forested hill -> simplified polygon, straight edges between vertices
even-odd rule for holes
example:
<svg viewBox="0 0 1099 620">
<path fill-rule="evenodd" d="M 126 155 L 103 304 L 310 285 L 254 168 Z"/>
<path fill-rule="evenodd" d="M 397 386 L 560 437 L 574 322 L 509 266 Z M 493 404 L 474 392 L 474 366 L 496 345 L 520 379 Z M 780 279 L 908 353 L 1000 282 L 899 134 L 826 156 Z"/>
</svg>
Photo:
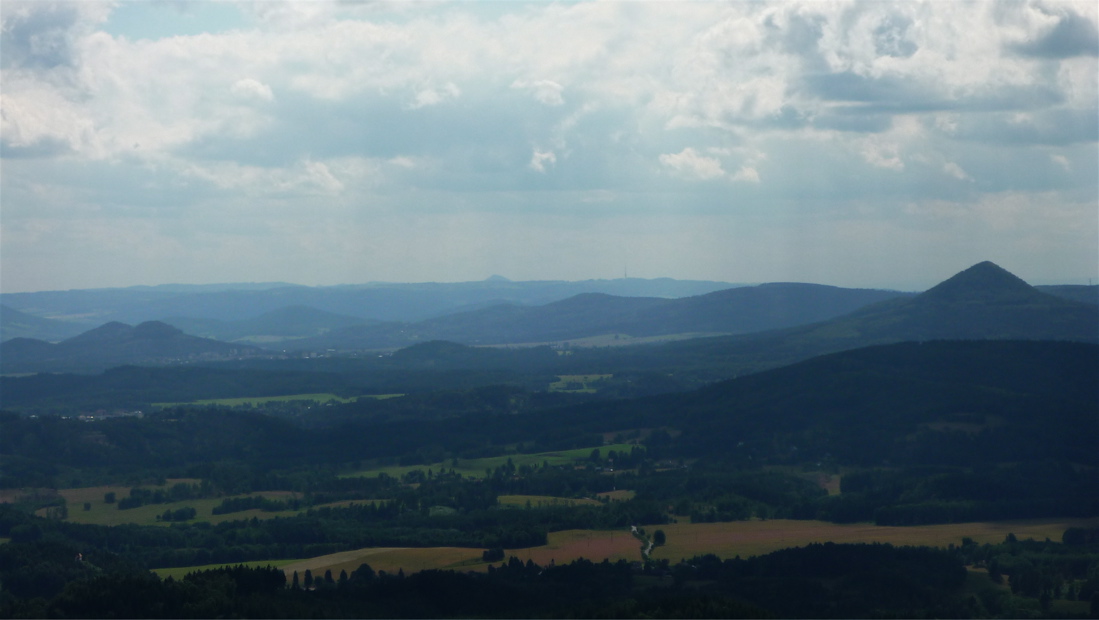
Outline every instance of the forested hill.
<svg viewBox="0 0 1099 620">
<path fill-rule="evenodd" d="M 1080 343 L 1024 341 L 934 341 L 871 347 L 824 356 L 787 367 L 720 383 L 686 395 L 668 395 L 663 405 L 674 411 L 684 433 L 677 439 L 682 453 L 726 454 L 730 445 L 743 441 L 754 450 L 778 446 L 798 452 L 797 460 L 831 459 L 851 464 L 977 465 L 990 462 L 1044 459 L 1099 466 L 1094 440 L 1099 434 L 1099 345 Z"/>
<path fill-rule="evenodd" d="M 983 261 L 917 296 L 891 299 L 867 306 L 844 316 L 814 324 L 747 335 L 706 338 L 659 346 L 659 356 L 643 350 L 613 353 L 624 363 L 631 357 L 635 366 L 676 368 L 681 372 L 697 372 L 715 379 L 781 366 L 823 354 L 894 342 L 957 339 L 1009 339 L 1099 342 L 1099 306 L 1074 301 L 1041 292 L 993 263 Z"/>
<path fill-rule="evenodd" d="M 211 360 L 262 354 L 261 350 L 247 345 L 233 344 L 188 335 L 170 325 L 153 321 L 134 326 L 112 322 L 55 344 L 33 339 L 18 338 L 0 343 L 0 363 L 4 373 L 44 371 L 89 371 L 102 370 L 123 364 L 154 363 L 164 364 Z"/>
<path fill-rule="evenodd" d="M 173 412 L 140 420 L 104 421 L 95 426 L 105 439 L 92 445 L 74 444 L 73 451 L 104 465 L 150 459 L 169 467 L 216 457 L 197 450 L 199 445 L 216 445 L 221 454 L 246 454 L 337 463 L 403 455 L 428 445 L 447 458 L 473 450 L 478 454 L 526 442 L 534 444 L 639 428 L 670 428 L 676 436 L 650 442 L 653 449 L 677 458 L 752 459 L 758 465 L 825 461 L 850 465 L 985 465 L 997 462 L 1039 461 L 1099 466 L 1093 439 L 1099 435 L 1099 345 L 1081 343 L 1000 341 L 941 342 L 891 344 L 831 355 L 688 392 L 640 399 L 608 401 L 511 414 L 510 407 L 523 397 L 522 390 L 496 390 L 500 405 L 489 412 L 439 416 L 452 399 L 365 400 L 327 407 L 309 414 L 310 425 L 339 424 L 330 430 L 288 430 L 275 435 L 238 428 L 249 425 L 286 427 L 289 423 L 258 415 L 242 417 L 222 411 L 189 414 L 186 435 L 177 436 Z M 28 423 L 5 421 L 5 454 L 56 465 L 64 450 L 43 454 L 32 448 L 44 441 L 60 447 L 65 440 L 37 434 L 35 442 L 22 442 L 17 430 Z M 88 428 L 76 426 L 71 440 L 80 443 Z M 234 425 L 234 431 L 226 434 L 224 424 Z"/>
<path fill-rule="evenodd" d="M 634 338 L 680 334 L 748 333 L 816 322 L 841 315 L 873 303 L 907 295 L 900 292 L 870 289 L 851 289 L 813 284 L 773 283 L 763 285 L 728 289 L 697 296 L 674 299 L 614 296 L 598 293 L 587 293 L 540 306 L 503 305 L 440 317 L 415 323 L 393 323 L 350 327 L 321 336 L 281 345 L 302 349 L 370 349 L 400 347 L 431 340 L 447 340 L 469 344 L 541 343 L 610 335 L 620 335 Z"/>
</svg>

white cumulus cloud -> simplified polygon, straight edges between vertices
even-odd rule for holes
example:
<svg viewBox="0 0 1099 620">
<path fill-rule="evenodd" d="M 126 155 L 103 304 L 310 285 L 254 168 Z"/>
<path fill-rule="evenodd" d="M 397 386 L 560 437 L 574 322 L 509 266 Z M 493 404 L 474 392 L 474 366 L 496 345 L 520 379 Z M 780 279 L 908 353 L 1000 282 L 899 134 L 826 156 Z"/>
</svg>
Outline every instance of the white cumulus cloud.
<svg viewBox="0 0 1099 620">
<path fill-rule="evenodd" d="M 556 154 L 553 151 L 534 149 L 529 163 L 529 167 L 538 172 L 545 173 L 547 165 L 551 166 L 556 164 L 557 160 Z"/>
<path fill-rule="evenodd" d="M 517 80 L 511 84 L 511 88 L 528 91 L 536 100 L 545 105 L 550 106 L 559 106 L 564 104 L 564 100 L 562 96 L 563 86 L 551 80 L 537 80 L 533 81 Z"/>
<path fill-rule="evenodd" d="M 274 101 L 274 96 L 271 87 L 253 78 L 245 78 L 235 82 L 231 88 L 232 93 L 246 99 L 258 99 L 264 101 Z"/>
<path fill-rule="evenodd" d="M 707 180 L 723 177 L 726 173 L 723 169 L 721 163 L 718 159 L 699 154 L 694 148 L 688 147 L 677 153 L 663 154 L 659 156 L 659 161 L 665 166 L 681 176 L 688 178 Z"/>
</svg>

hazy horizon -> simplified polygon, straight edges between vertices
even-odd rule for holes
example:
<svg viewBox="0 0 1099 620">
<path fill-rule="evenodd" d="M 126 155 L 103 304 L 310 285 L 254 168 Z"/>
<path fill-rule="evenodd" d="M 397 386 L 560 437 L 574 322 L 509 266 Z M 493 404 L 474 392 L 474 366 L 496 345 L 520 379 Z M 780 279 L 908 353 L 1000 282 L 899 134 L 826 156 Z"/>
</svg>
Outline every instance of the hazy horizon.
<svg viewBox="0 0 1099 620">
<path fill-rule="evenodd" d="M 371 3 L 347 2 L 61 2 L 5 0 L 0 6 L 3 35 L 0 59 L 0 293 L 186 284 L 285 282 L 306 285 L 480 281 L 496 274 L 515 281 L 662 278 L 740 283 L 798 282 L 918 292 L 987 259 L 1033 284 L 1086 284 L 1099 275 L 1099 10 L 1094 2 L 659 2 Z"/>
</svg>

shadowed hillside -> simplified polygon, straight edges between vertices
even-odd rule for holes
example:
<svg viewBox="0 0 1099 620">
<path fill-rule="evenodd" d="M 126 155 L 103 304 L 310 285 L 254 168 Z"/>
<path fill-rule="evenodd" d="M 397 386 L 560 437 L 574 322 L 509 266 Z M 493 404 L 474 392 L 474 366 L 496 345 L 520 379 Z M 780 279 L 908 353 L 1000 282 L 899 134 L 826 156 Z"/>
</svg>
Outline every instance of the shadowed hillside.
<svg viewBox="0 0 1099 620">
<path fill-rule="evenodd" d="M 991 262 L 981 262 L 917 296 L 892 299 L 868 306 L 838 318 L 810 325 L 756 334 L 703 339 L 670 344 L 644 352 L 623 351 L 620 355 L 633 357 L 635 364 L 676 368 L 681 372 L 693 368 L 721 369 L 713 379 L 780 366 L 827 353 L 893 342 L 953 339 L 1009 339 L 1099 342 L 1099 307 L 1043 293 Z"/>
</svg>

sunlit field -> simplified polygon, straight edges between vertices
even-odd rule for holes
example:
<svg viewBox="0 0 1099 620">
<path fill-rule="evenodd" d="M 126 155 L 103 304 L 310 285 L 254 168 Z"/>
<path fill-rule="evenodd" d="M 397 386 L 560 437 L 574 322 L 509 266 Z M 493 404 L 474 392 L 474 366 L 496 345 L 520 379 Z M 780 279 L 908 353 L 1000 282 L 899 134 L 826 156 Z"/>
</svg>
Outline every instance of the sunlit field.
<svg viewBox="0 0 1099 620">
<path fill-rule="evenodd" d="M 726 558 L 759 556 L 781 549 L 819 543 L 886 543 L 898 546 L 922 546 L 943 547 L 960 544 L 965 536 L 980 544 L 1002 542 L 1010 532 L 1020 539 L 1059 540 L 1068 527 L 1098 527 L 1099 519 L 1042 519 L 900 527 L 877 526 L 870 524 L 836 524 L 819 521 L 778 520 L 691 524 L 682 520 L 678 523 L 646 527 L 646 531 L 664 530 L 668 544 L 653 549 L 652 556 L 655 560 L 667 559 L 672 562 L 710 553 Z M 411 548 L 388 547 L 360 549 L 300 560 L 274 560 L 249 563 L 255 566 L 274 565 L 283 568 L 289 580 L 294 570 L 302 574 L 308 568 L 316 576 L 330 569 L 336 577 L 342 569 L 350 573 L 366 562 L 376 571 L 408 573 L 426 569 L 485 570 L 488 565 L 481 560 L 482 549 L 451 547 Z M 541 565 L 567 563 L 579 558 L 595 561 L 641 561 L 640 543 L 627 529 L 617 530 L 571 530 L 549 533 L 547 545 L 524 549 L 506 549 L 505 555 Z M 159 569 L 156 573 L 178 575 L 215 566 Z"/>
</svg>

